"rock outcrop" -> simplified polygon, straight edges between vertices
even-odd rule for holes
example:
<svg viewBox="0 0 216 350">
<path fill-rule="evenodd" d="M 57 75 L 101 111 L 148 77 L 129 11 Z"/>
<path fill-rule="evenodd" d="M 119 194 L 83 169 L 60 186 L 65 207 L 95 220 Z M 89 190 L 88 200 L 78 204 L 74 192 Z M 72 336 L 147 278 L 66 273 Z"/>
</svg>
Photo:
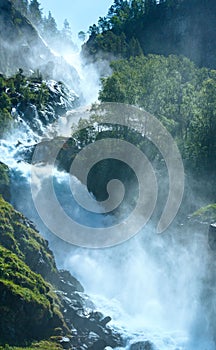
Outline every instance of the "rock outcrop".
<svg viewBox="0 0 216 350">
<path fill-rule="evenodd" d="M 62 58 L 64 57 L 55 56 L 51 51 L 36 29 L 29 20 L 25 17 L 15 8 L 10 0 L 1 0 L 0 5 L 0 52 L 0 71 L 7 75 L 12 75 L 21 67 L 27 74 L 38 69 L 43 75 L 47 79 L 53 78 L 57 80 L 63 80 L 73 86 L 73 88 L 78 87 L 79 81 L 79 77 L 77 71 Z"/>
<path fill-rule="evenodd" d="M 48 246 L 48 242 L 42 238 L 35 228 L 33 224 L 0 196 L 0 311 L 1 315 L 0 326 L 0 344 L 21 345 L 27 344 L 32 341 L 51 338 L 56 340 L 65 349 L 103 349 L 107 346 L 115 347 L 123 344 L 120 336 L 107 326 L 111 319 L 96 310 L 94 305 L 90 299 L 84 292 L 83 286 L 67 271 L 57 269 L 53 255 Z"/>
</svg>

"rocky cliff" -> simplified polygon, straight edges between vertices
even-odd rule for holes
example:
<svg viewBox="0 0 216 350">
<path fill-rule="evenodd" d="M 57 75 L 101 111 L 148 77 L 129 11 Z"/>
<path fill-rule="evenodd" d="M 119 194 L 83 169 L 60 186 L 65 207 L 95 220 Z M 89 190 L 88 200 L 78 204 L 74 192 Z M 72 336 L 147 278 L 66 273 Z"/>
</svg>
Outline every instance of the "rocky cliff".
<svg viewBox="0 0 216 350">
<path fill-rule="evenodd" d="M 40 70 L 44 77 L 48 79 L 53 78 L 57 80 L 62 80 L 71 85 L 74 89 L 78 89 L 79 81 L 79 76 L 75 69 L 71 66 L 61 57 L 53 53 L 49 48 L 34 26 L 30 23 L 28 19 L 22 15 L 19 11 L 17 11 L 10 0 L 1 0 L 0 5 L 0 72 L 9 75 L 14 74 L 21 67 L 27 75 L 33 71 Z"/>
<path fill-rule="evenodd" d="M 55 263 L 54 257 L 48 246 L 48 242 L 41 237 L 31 222 L 18 212 L 0 196 L 0 311 L 1 315 L 0 326 L 0 345 L 6 344 L 24 346 L 36 340 L 50 339 L 64 349 L 102 349 L 108 345 L 113 347 L 121 344 L 123 340 L 106 325 L 112 318 L 106 317 L 96 310 L 88 296 L 84 294 L 84 288 L 68 271 L 58 270 Z M 8 186 L 10 179 L 5 171 L 1 186 Z M 6 171 L 6 167 L 1 164 L 1 170 Z"/>
</svg>

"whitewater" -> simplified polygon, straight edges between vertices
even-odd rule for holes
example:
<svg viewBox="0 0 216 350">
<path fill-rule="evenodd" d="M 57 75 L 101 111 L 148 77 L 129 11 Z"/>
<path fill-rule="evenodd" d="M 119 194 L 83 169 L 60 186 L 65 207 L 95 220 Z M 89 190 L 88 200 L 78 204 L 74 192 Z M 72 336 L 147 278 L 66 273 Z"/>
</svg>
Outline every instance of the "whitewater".
<svg viewBox="0 0 216 350">
<path fill-rule="evenodd" d="M 53 125 L 45 128 L 40 124 L 43 133 L 43 137 L 32 131 L 26 123 L 18 118 L 13 130 L 2 139 L 0 145 L 0 161 L 8 165 L 11 170 L 12 188 L 12 202 L 16 209 L 20 211 L 33 221 L 39 231 L 49 242 L 50 246 L 54 253 L 59 268 L 68 269 L 83 285 L 87 294 L 91 297 L 97 309 L 112 317 L 110 325 L 121 333 L 126 341 L 125 349 L 186 350 L 215 350 L 212 311 L 210 306 L 215 304 L 214 286 L 209 275 L 210 258 L 207 237 L 195 229 L 183 227 L 161 235 L 156 235 L 154 225 L 150 222 L 134 237 L 122 244 L 110 248 L 98 249 L 88 249 L 70 245 L 54 235 L 46 227 L 35 209 L 31 194 L 31 173 L 33 165 L 27 163 L 22 160 L 22 155 L 26 148 L 38 143 L 45 137 L 49 139 L 56 135 L 68 137 L 71 125 L 78 120 L 73 111 Z M 70 175 L 55 169 L 52 178 L 58 199 L 65 211 L 81 224 L 93 227 L 109 226 L 114 219 L 108 215 L 104 216 L 89 212 L 79 206 L 70 192 L 69 179 Z M 83 68 L 77 53 L 72 56 L 67 56 L 67 60 L 77 69 L 80 75 L 82 91 L 86 105 L 96 101 L 99 88 L 99 76 L 93 66 Z M 36 184 L 38 191 L 47 191 L 47 179 L 44 175 Z M 73 186 L 80 194 L 85 192 L 84 185 L 76 178 L 72 177 Z M 150 342 L 152 347 L 147 348 L 146 341 Z M 58 217 L 53 217 L 57 224 Z M 205 300 L 208 293 L 208 304 Z"/>
</svg>

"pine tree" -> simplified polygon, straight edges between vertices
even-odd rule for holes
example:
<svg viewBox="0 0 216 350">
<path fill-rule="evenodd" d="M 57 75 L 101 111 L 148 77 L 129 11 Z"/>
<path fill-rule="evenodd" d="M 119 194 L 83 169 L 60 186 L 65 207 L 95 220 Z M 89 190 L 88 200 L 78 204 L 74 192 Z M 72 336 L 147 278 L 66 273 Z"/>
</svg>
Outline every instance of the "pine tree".
<svg viewBox="0 0 216 350">
<path fill-rule="evenodd" d="M 47 37 L 47 35 L 55 36 L 57 33 L 57 25 L 55 20 L 52 16 L 51 12 L 49 11 L 48 17 L 44 19 L 43 24 L 44 28 L 43 29 L 44 33 Z"/>
<path fill-rule="evenodd" d="M 64 22 L 63 30 L 62 31 L 64 36 L 67 36 L 65 37 L 71 39 L 72 35 L 72 31 L 69 23 L 67 19 L 65 19 Z"/>
<path fill-rule="evenodd" d="M 13 3 L 16 9 L 21 12 L 24 16 L 27 16 L 28 10 L 28 0 L 12 0 Z"/>
<path fill-rule="evenodd" d="M 42 22 L 42 10 L 40 8 L 40 3 L 36 0 L 31 0 L 29 7 L 29 17 L 33 24 L 35 24 L 38 28 Z"/>
</svg>

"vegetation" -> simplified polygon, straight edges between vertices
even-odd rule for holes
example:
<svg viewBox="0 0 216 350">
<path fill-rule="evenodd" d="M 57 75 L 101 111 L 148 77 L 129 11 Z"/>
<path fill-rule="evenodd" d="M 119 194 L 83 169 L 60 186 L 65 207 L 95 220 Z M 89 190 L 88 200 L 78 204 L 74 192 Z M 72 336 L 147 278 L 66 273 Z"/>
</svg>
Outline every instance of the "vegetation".
<svg viewBox="0 0 216 350">
<path fill-rule="evenodd" d="M 27 347 L 13 347 L 8 345 L 4 346 L 5 347 L 0 346 L 0 350 L 60 350 L 62 349 L 61 345 L 57 344 L 53 342 L 47 341 L 42 341 L 38 343 L 35 342 L 31 345 Z"/>
<path fill-rule="evenodd" d="M 193 213 L 190 217 L 190 219 L 191 219 L 201 222 L 213 223 L 216 222 L 216 203 L 212 204 L 210 204 L 206 206 L 199 209 Z"/>
<path fill-rule="evenodd" d="M 44 280 L 43 276 L 48 280 L 52 280 L 57 273 L 53 256 L 44 240 L 33 228 L 23 215 L 15 211 L 11 205 L 6 202 L 0 196 L 0 311 L 1 315 L 0 326 L 0 344 L 8 343 L 13 344 L 22 344 L 30 340 L 46 338 L 54 334 L 55 327 L 65 327 L 62 315 L 60 311 L 61 306 L 59 301 L 53 290 L 53 287 Z"/>
<path fill-rule="evenodd" d="M 15 108 L 19 105 L 21 110 L 24 111 L 24 110 L 28 104 L 34 104 L 39 112 L 43 110 L 48 102 L 50 97 L 49 89 L 46 84 L 42 80 L 42 78 L 39 73 L 37 78 L 35 75 L 33 75 L 27 79 L 23 74 L 22 68 L 13 76 L 8 78 L 1 74 L 0 77 L 0 137 L 8 128 L 13 120 L 12 113 L 12 109 Z"/>
<path fill-rule="evenodd" d="M 23 74 L 23 70 L 19 68 L 19 71 L 14 75 L 8 78 L 1 74 L 0 75 L 0 138 L 6 132 L 7 132 L 14 120 L 19 116 L 24 120 L 38 133 L 40 133 L 38 122 L 38 117 L 44 126 L 50 122 L 53 122 L 58 116 L 63 114 L 75 104 L 76 96 L 61 82 L 52 82 L 50 86 L 43 78 L 41 74 L 38 70 L 33 72 L 31 76 L 27 77 Z"/>
<path fill-rule="evenodd" d="M 0 196 L 0 244 L 11 251 L 15 254 L 27 264 L 34 271 L 41 274 L 45 278 L 49 280 L 53 278 L 53 275 L 57 274 L 57 270 L 52 252 L 48 249 L 48 244 L 35 230 L 31 223 L 28 222 L 22 214 L 14 210 L 12 206 L 8 203 Z"/>
<path fill-rule="evenodd" d="M 216 119 L 215 115 L 216 107 L 216 71 L 204 68 L 199 69 L 188 59 L 183 57 L 171 56 L 167 57 L 155 55 L 143 56 L 111 62 L 111 67 L 114 73 L 109 77 L 102 79 L 102 87 L 99 97 L 102 102 L 123 102 L 142 107 L 157 117 L 171 133 L 177 141 L 182 152 L 183 158 L 190 168 L 201 171 L 209 171 L 214 172 L 216 168 Z"/>
<path fill-rule="evenodd" d="M 90 26 L 89 31 L 90 37 L 83 49 L 83 54 L 94 59 L 101 55 L 109 58 L 113 56 L 127 58 L 138 55 L 141 53 L 148 54 L 155 53 L 165 55 L 173 54 L 180 55 L 184 55 L 194 61 L 200 66 L 207 66 L 213 68 L 216 66 L 216 47 L 214 41 L 216 26 L 216 4 L 214 0 L 207 1 L 203 0 L 134 0 L 130 1 L 124 0 L 115 0 L 113 4 L 110 8 L 106 17 L 100 17 L 97 24 Z"/>
<path fill-rule="evenodd" d="M 53 46 L 57 45 L 70 47 L 71 49 L 75 50 L 76 48 L 72 38 L 72 33 L 70 25 L 66 18 L 63 25 L 63 29 L 59 30 L 57 27 L 57 23 L 49 10 L 48 16 L 44 16 L 43 11 L 40 4 L 38 0 L 32 0 L 29 2 L 26 0 L 12 0 L 13 3 L 16 9 L 18 10 L 31 21 L 49 45 Z"/>
<path fill-rule="evenodd" d="M 0 162 L 0 192 L 5 200 L 10 200 L 10 175 L 9 168 L 4 164 Z"/>
<path fill-rule="evenodd" d="M 182 53 L 180 49 L 191 29 L 187 27 L 183 37 L 176 30 L 178 21 L 184 12 L 184 18 L 191 19 L 193 25 L 191 6 L 195 9 L 194 19 L 204 30 L 201 51 L 212 41 L 211 34 L 206 38 L 209 26 L 204 26 L 202 8 L 207 3 L 203 0 L 159 0 L 115 0 L 106 17 L 99 19 L 98 24 L 89 28 L 90 39 L 83 49 L 85 53 L 96 56 L 99 51 L 122 59 L 111 62 L 112 75 L 103 78 L 99 98 L 101 102 L 122 102 L 141 107 L 156 116 L 170 132 L 177 142 L 182 153 L 186 167 L 197 175 L 202 173 L 214 175 L 216 166 L 216 70 L 198 67 L 187 58 L 181 56 L 143 55 L 147 52 L 160 52 L 167 55 L 171 52 Z M 61 302 L 54 292 L 53 286 L 58 278 L 58 273 L 52 252 L 48 249 L 48 243 L 38 234 L 32 223 L 5 201 L 10 199 L 10 182 L 9 169 L 0 162 L 0 234 L 0 350 L 24 350 L 4 344 L 23 345 L 27 349 L 59 350 L 61 346 L 51 341 L 31 342 L 35 340 L 48 339 L 55 334 L 55 328 L 66 329 L 61 311 Z M 29 107 L 33 106 L 41 119 L 46 123 L 48 114 L 43 112 L 51 105 L 51 112 L 55 113 L 53 103 L 58 94 L 52 93 L 38 70 L 28 79 L 21 69 L 10 78 L 0 74 L 0 137 L 5 133 L 18 115 L 24 116 L 24 120 L 34 119 L 35 114 L 29 112 Z M 81 120 L 79 126 L 81 130 L 68 139 L 57 158 L 57 165 L 69 172 L 71 162 L 79 150 L 89 144 L 103 138 L 119 138 L 134 144 L 144 151 L 150 160 L 162 166 L 161 157 L 155 147 L 138 133 L 125 127 L 101 123 L 97 116 L 97 106 L 92 107 L 92 117 L 87 121 Z M 21 11 L 23 15 L 28 17 L 47 41 L 53 46 L 56 41 L 74 48 L 70 24 L 66 19 L 63 28 L 60 32 L 51 13 L 44 17 L 38 0 L 13 0 L 14 5 Z M 107 190 L 104 185 L 112 178 L 118 178 L 124 182 L 135 181 L 134 172 L 113 160 L 100 162 L 91 171 L 88 181 L 89 190 L 100 200 L 107 199 Z M 216 204 L 211 204 L 194 212 L 191 218 L 211 222 L 216 221 Z M 212 46 L 208 58 L 196 58 L 193 53 L 187 54 L 200 64 L 206 63 L 214 67 L 216 52 Z M 131 192 L 126 199 L 133 207 L 136 191 L 131 185 Z M 214 3 L 210 0 L 206 9 L 214 9 Z M 79 32 L 80 40 L 85 40 L 85 32 Z M 14 21 L 19 25 L 22 18 L 17 15 Z M 209 15 L 209 24 L 214 15 L 213 11 Z M 212 193 L 216 188 L 214 179 Z M 57 100 L 58 113 L 61 107 Z M 45 141 L 44 146 L 50 145 L 49 141 Z M 166 38 L 168 27 L 169 34 Z"/>
</svg>

